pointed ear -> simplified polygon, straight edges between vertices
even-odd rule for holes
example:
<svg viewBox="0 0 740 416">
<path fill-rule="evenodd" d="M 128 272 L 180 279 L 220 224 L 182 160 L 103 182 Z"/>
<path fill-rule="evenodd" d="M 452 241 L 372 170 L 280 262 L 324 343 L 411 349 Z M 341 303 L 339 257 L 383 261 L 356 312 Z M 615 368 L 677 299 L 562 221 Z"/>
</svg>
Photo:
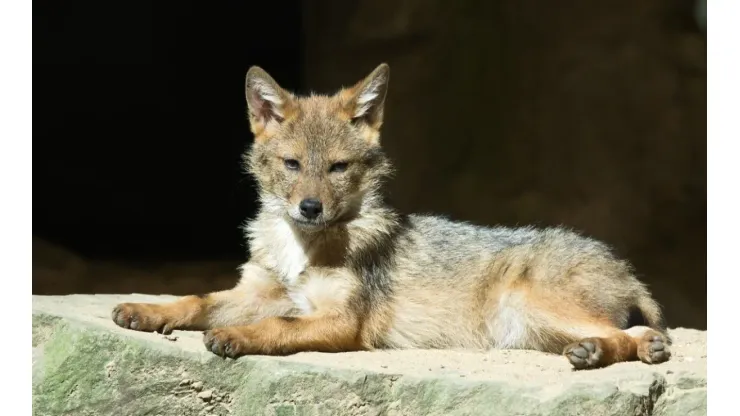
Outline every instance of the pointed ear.
<svg viewBox="0 0 740 416">
<path fill-rule="evenodd" d="M 245 89 L 251 127 L 255 134 L 262 130 L 271 122 L 281 123 L 286 119 L 293 107 L 293 96 L 289 93 L 281 88 L 273 78 L 265 71 L 259 67 L 253 66 L 249 70 L 246 76 Z"/>
<path fill-rule="evenodd" d="M 389 68 L 388 64 L 384 63 L 377 67 L 374 71 L 363 80 L 358 83 L 349 90 L 349 99 L 346 105 L 346 110 L 354 123 L 360 121 L 366 123 L 371 127 L 379 129 L 383 120 L 383 112 L 389 79 Z"/>
</svg>

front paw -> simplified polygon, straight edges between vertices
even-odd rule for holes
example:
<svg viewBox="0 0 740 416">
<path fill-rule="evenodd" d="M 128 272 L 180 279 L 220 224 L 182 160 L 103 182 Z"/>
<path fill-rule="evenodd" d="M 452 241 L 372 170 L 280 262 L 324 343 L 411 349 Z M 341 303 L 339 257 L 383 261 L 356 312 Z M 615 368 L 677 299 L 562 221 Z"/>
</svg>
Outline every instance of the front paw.
<svg viewBox="0 0 740 416">
<path fill-rule="evenodd" d="M 210 330 L 204 332 L 204 338 L 203 340 L 207 350 L 221 357 L 237 358 L 254 352 L 254 348 L 252 348 L 252 342 L 250 342 L 249 331 L 245 328 L 227 328 L 218 328 Z"/>
<path fill-rule="evenodd" d="M 175 329 L 174 320 L 165 315 L 162 305 L 138 303 L 123 303 L 116 306 L 112 312 L 112 319 L 118 326 L 129 329 L 147 332 L 157 332 L 165 334 L 169 334 Z"/>
</svg>

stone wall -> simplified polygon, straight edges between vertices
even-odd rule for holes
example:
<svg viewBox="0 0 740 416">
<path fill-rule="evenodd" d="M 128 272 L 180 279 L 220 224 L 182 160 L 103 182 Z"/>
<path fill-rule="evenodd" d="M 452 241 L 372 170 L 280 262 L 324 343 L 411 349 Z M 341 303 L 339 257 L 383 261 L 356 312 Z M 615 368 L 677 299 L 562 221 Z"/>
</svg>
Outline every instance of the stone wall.
<svg viewBox="0 0 740 416">
<path fill-rule="evenodd" d="M 608 242 L 631 261 L 665 307 L 670 325 L 706 328 L 706 42 L 694 19 L 694 4 L 687 1 L 571 1 L 566 8 L 561 3 L 526 0 L 501 1 L 390 0 L 304 1 L 306 87 L 323 93 L 355 82 L 384 60 L 392 66 L 384 142 L 399 171 L 391 187 L 396 204 L 404 210 L 432 212 L 484 224 L 565 224 Z"/>
</svg>

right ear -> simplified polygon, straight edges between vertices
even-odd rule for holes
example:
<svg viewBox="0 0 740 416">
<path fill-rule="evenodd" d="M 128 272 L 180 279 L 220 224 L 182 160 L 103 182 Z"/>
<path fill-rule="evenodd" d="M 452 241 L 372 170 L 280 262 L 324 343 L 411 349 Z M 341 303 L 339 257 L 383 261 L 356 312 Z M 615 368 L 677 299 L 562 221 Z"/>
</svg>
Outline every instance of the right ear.
<svg viewBox="0 0 740 416">
<path fill-rule="evenodd" d="M 358 83 L 349 90 L 350 98 L 346 104 L 346 109 L 351 119 L 356 121 L 361 120 L 368 124 L 371 128 L 379 129 L 383 121 L 383 113 L 389 78 L 389 67 L 387 63 L 381 64 L 363 80 Z"/>
<path fill-rule="evenodd" d="M 254 66 L 249 69 L 246 76 L 245 87 L 250 123 L 252 131 L 255 135 L 259 135 L 271 122 L 282 123 L 287 117 L 293 106 L 293 95 L 282 89 L 272 77 L 265 71 L 259 67 Z"/>
</svg>

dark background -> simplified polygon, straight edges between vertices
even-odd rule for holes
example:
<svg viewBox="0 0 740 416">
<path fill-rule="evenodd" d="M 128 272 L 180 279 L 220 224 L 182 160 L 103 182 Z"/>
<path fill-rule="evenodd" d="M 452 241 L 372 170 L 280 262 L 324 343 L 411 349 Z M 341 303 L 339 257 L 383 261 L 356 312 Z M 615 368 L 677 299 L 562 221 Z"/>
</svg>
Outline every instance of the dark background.
<svg viewBox="0 0 740 416">
<path fill-rule="evenodd" d="M 409 0 L 307 1 L 282 2 L 134 3 L 35 1 L 33 10 L 34 38 L 34 294 L 133 292 L 182 294 L 230 287 L 236 280 L 235 267 L 248 256 L 239 226 L 256 210 L 252 179 L 241 173 L 240 154 L 252 140 L 245 114 L 244 77 L 250 65 L 260 65 L 288 90 L 328 92 L 361 79 L 382 61 L 391 64 L 391 78 L 383 140 L 399 171 L 390 188 L 399 208 L 409 211 L 436 213 L 481 224 L 567 225 L 606 241 L 631 260 L 667 311 L 669 325 L 706 328 L 706 40 L 696 20 L 693 0 L 570 1 L 562 3 L 527 0 Z"/>
</svg>

